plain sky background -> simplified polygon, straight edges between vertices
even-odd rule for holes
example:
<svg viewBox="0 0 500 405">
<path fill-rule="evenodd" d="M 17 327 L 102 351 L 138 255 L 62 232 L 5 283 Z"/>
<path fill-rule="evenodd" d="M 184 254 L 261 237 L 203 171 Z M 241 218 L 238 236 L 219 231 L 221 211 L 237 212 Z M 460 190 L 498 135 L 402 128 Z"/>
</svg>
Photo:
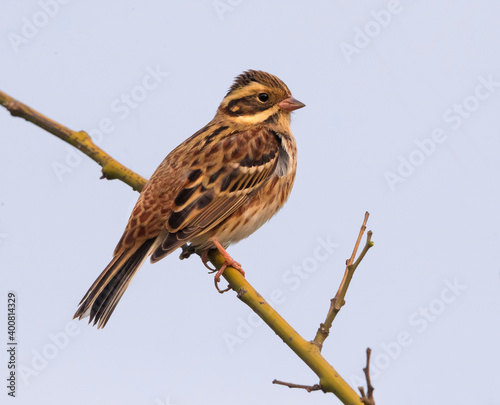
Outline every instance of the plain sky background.
<svg viewBox="0 0 500 405">
<path fill-rule="evenodd" d="M 248 68 L 265 70 L 280 77 L 307 107 L 293 114 L 292 127 L 299 149 L 298 175 L 291 197 L 282 212 L 251 237 L 228 250 L 242 264 L 252 285 L 267 298 L 275 297 L 277 310 L 307 339 L 313 338 L 341 278 L 366 210 L 375 245 L 358 270 L 322 353 L 354 388 L 361 380 L 367 346 L 373 349 L 375 395 L 378 404 L 498 404 L 500 323 L 499 319 L 500 27 L 500 3 L 493 1 L 295 1 L 244 1 L 238 0 L 42 2 L 0 0 L 0 89 L 70 128 L 91 132 L 108 154 L 148 178 L 169 151 L 209 121 L 236 75 Z M 339 404 L 335 397 L 271 385 L 273 378 L 304 384 L 317 384 L 317 377 L 265 326 L 257 325 L 251 311 L 231 294 L 219 295 L 197 256 L 181 262 L 177 252 L 155 265 L 144 264 L 103 331 L 70 320 L 83 294 L 109 261 L 138 194 L 119 181 L 99 180 L 99 166 L 50 134 L 0 109 L 0 298 L 6 314 L 7 291 L 15 291 L 18 298 L 18 397 L 12 404 L 174 404 Z M 7 356 L 2 348 L 0 375 L 7 376 Z M 5 342 L 7 326 L 5 315 L 0 326 Z M 7 389 L 2 387 L 0 403 L 7 403 Z"/>
</svg>

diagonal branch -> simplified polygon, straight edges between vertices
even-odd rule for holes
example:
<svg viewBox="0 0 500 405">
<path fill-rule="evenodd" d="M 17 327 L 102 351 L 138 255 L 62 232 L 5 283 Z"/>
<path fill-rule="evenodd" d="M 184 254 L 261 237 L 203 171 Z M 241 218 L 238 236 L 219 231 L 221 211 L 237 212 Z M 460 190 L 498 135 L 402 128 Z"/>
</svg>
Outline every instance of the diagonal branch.
<svg viewBox="0 0 500 405">
<path fill-rule="evenodd" d="M 307 341 L 298 334 L 265 300 L 235 268 L 227 267 L 223 275 L 233 290 L 237 292 L 237 297 L 246 304 L 259 316 L 264 320 L 267 324 L 319 377 L 319 384 L 311 386 L 311 390 L 320 389 L 324 392 L 330 392 L 336 395 L 343 404 L 354 405 L 362 405 L 361 397 L 348 385 L 331 365 L 321 356 L 320 347 L 316 341 Z M 103 167 L 103 177 L 110 179 L 119 179 L 138 191 L 142 190 L 146 180 L 121 164 L 93 143 L 88 134 L 82 131 L 73 131 L 46 117 L 29 107 L 0 91 L 0 102 L 12 115 L 21 117 L 44 129 L 80 150 Z M 211 251 L 210 260 L 218 270 L 224 263 L 224 259 L 218 251 Z M 351 272 L 353 272 L 368 249 L 366 246 L 357 262 L 352 263 L 357 247 L 356 247 L 351 262 L 348 266 L 352 268 Z M 341 283 L 347 288 L 352 274 Z M 345 293 L 339 290 L 338 299 L 345 297 Z"/>
<path fill-rule="evenodd" d="M 87 133 L 83 131 L 74 131 L 54 121 L 15 99 L 0 91 L 0 104 L 6 108 L 13 116 L 20 117 L 51 133 L 62 140 L 70 144 L 88 156 L 102 167 L 103 178 L 110 179 L 119 179 L 137 191 L 141 191 L 147 180 L 131 170 L 119 163 L 95 144 Z"/>
<path fill-rule="evenodd" d="M 237 292 L 237 297 L 251 308 L 283 341 L 287 345 L 303 360 L 320 379 L 321 390 L 325 392 L 332 392 L 345 404 L 361 404 L 359 397 L 337 372 L 324 358 L 319 350 L 317 345 L 310 341 L 307 341 L 292 328 L 267 302 L 249 283 L 241 274 L 240 272 L 231 267 L 227 267 L 222 276 L 229 282 L 232 289 Z M 218 269 L 225 263 L 225 258 L 216 250 L 212 250 L 209 256 L 213 265 Z"/>
<path fill-rule="evenodd" d="M 366 224 L 370 213 L 366 212 L 360 231 L 351 256 L 346 262 L 346 267 L 343 279 L 335 296 L 331 301 L 330 307 L 324 323 L 321 323 L 319 328 L 313 341 L 319 348 L 321 350 L 324 342 L 329 335 L 330 329 L 337 314 L 345 303 L 345 296 L 355 271 L 369 249 L 373 246 L 373 242 L 371 240 L 372 232 L 368 230 L 366 243 L 358 259 L 354 262 L 362 237 L 366 229 Z"/>
<path fill-rule="evenodd" d="M 329 333 L 331 327 L 336 316 L 345 302 L 345 296 L 353 276 L 354 272 L 368 251 L 374 245 L 371 240 L 372 232 L 368 231 L 366 244 L 357 260 L 354 261 L 363 235 L 366 229 L 366 224 L 370 214 L 367 211 L 351 256 L 346 262 L 346 269 L 343 279 L 335 296 L 332 300 L 325 322 L 320 324 L 315 339 L 309 343 L 316 346 L 319 352 L 321 352 L 322 346 Z M 367 351 L 367 370 L 364 369 L 365 375 L 367 379 L 368 389 L 368 396 L 367 398 L 362 387 L 359 388 L 362 395 L 361 400 L 366 405 L 375 405 L 373 398 L 373 388 L 369 379 L 369 354 Z M 302 388 L 309 392 L 323 388 L 320 383 L 312 386 L 291 383 L 274 380 L 273 383 L 287 386 L 290 388 Z M 369 400 L 373 402 L 365 402 Z"/>
</svg>

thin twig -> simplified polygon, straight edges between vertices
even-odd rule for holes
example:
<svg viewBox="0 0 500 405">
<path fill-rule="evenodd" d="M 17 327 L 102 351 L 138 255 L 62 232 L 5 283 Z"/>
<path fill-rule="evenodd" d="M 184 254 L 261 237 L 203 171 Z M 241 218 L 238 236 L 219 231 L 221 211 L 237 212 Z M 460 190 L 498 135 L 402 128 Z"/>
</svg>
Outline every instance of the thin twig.
<svg viewBox="0 0 500 405">
<path fill-rule="evenodd" d="M 313 386 L 308 385 L 304 385 L 291 383 L 280 381 L 275 379 L 272 383 L 275 384 L 286 386 L 290 388 L 295 388 L 304 389 L 308 392 L 322 390 L 321 386 L 319 384 L 311 385 Z"/>
<path fill-rule="evenodd" d="M 362 225 L 351 256 L 346 262 L 346 267 L 344 275 L 338 290 L 334 298 L 331 299 L 330 307 L 328 313 L 324 322 L 320 324 L 319 328 L 313 341 L 319 348 L 321 350 L 324 342 L 329 335 L 331 327 L 336 316 L 345 302 L 345 297 L 355 270 L 363 259 L 369 249 L 373 246 L 373 242 L 371 240 L 372 233 L 370 230 L 367 234 L 367 241 L 358 259 L 354 262 L 361 240 L 366 229 L 366 224 L 370 215 L 366 211 L 363 223 Z"/>
<path fill-rule="evenodd" d="M 358 387 L 361 394 L 361 400 L 364 405 L 375 405 L 375 401 L 373 396 L 374 388 L 371 383 L 370 372 L 370 365 L 371 349 L 367 347 L 366 354 L 366 366 L 363 370 L 367 383 L 367 392 L 365 395 L 364 387 Z"/>
</svg>

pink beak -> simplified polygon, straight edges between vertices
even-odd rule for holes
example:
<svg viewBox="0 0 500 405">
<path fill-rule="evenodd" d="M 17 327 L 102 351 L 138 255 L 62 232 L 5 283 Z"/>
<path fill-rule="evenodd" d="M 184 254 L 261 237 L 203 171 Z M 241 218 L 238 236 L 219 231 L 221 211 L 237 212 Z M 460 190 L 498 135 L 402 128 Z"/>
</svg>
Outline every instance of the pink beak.
<svg viewBox="0 0 500 405">
<path fill-rule="evenodd" d="M 292 96 L 290 96 L 282 101 L 278 104 L 281 109 L 291 112 L 292 111 L 305 107 L 305 104 L 297 100 Z"/>
</svg>

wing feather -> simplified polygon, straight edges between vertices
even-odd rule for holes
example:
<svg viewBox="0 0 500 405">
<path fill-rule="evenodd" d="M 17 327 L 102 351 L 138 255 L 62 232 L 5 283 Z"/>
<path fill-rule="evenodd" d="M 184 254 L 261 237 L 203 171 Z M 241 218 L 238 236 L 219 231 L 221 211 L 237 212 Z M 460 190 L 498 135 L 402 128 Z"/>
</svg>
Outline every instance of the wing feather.
<svg viewBox="0 0 500 405">
<path fill-rule="evenodd" d="M 206 155 L 202 161 L 196 158 L 196 166 L 190 167 L 188 171 L 190 179 L 186 179 L 184 187 L 178 192 L 173 201 L 171 212 L 165 224 L 168 233 L 161 244 L 154 252 L 151 259 L 153 262 L 159 260 L 173 250 L 195 237 L 207 232 L 221 223 L 248 201 L 255 192 L 260 188 L 271 178 L 277 167 L 280 154 L 280 145 L 274 133 L 263 128 L 231 134 L 224 139 L 219 141 L 221 146 L 217 148 L 216 153 Z"/>
</svg>

